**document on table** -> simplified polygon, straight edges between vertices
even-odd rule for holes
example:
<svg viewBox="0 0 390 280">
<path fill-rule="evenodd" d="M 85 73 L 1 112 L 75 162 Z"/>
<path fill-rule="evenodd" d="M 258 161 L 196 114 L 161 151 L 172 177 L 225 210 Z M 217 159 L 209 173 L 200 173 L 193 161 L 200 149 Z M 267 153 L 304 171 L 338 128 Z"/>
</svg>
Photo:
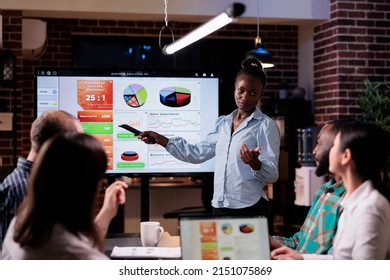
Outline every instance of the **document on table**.
<svg viewBox="0 0 390 280">
<path fill-rule="evenodd" d="M 115 246 L 112 251 L 111 256 L 113 258 L 159 258 L 176 259 L 181 257 L 181 247 L 121 247 Z"/>
</svg>

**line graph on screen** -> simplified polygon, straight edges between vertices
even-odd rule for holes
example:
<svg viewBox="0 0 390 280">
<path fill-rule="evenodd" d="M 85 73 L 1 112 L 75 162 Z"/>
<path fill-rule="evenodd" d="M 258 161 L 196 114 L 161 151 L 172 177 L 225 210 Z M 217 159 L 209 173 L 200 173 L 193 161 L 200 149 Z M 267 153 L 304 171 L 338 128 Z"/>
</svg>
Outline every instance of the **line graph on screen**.
<svg viewBox="0 0 390 280">
<path fill-rule="evenodd" d="M 177 131 L 187 130 L 196 131 L 200 130 L 201 124 L 201 117 L 199 111 L 192 112 L 190 111 L 177 111 L 173 112 L 163 112 L 158 114 L 150 115 L 148 127 L 155 130 L 164 130 L 164 131 L 168 130 Z"/>
</svg>

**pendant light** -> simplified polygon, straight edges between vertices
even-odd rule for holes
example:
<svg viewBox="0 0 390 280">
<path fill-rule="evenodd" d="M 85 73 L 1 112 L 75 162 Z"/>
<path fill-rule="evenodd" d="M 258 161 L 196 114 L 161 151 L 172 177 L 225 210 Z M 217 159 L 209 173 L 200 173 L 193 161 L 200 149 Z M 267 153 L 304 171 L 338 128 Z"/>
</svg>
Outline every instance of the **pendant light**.
<svg viewBox="0 0 390 280">
<path fill-rule="evenodd" d="M 259 5 L 260 0 L 258 0 L 257 5 L 257 36 L 255 40 L 255 48 L 252 50 L 246 53 L 246 58 L 251 56 L 261 61 L 263 68 L 269 68 L 274 67 L 274 65 L 272 61 L 272 57 L 270 53 L 266 50 L 263 47 L 261 39 L 259 35 L 259 31 L 260 27 L 259 22 L 259 9 L 260 3 Z"/>
</svg>

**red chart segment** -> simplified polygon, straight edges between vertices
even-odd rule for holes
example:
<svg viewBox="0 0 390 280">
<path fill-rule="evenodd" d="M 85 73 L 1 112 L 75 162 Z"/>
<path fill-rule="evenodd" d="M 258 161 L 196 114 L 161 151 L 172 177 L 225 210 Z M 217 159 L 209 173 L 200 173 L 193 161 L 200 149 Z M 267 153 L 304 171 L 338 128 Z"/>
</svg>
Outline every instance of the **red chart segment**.
<svg viewBox="0 0 390 280">
<path fill-rule="evenodd" d="M 170 107 L 180 107 L 185 106 L 189 104 L 191 100 L 191 91 L 185 88 L 181 87 L 168 87 L 161 89 L 159 93 L 160 97 L 160 102 L 164 105 Z"/>
<path fill-rule="evenodd" d="M 138 107 L 142 106 L 145 102 L 147 98 L 147 93 L 146 89 L 142 86 L 138 84 L 130 84 L 124 91 L 124 99 L 127 105 L 131 107 Z"/>
</svg>

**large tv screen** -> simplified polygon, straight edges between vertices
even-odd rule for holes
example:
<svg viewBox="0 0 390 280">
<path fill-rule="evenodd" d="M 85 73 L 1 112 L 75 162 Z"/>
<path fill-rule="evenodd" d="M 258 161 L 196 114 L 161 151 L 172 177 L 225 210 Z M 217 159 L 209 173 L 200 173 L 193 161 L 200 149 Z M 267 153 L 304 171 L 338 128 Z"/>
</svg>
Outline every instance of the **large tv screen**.
<svg viewBox="0 0 390 280">
<path fill-rule="evenodd" d="M 152 130 L 169 137 L 180 136 L 193 143 L 199 142 L 214 126 L 215 121 L 218 116 L 218 94 L 220 82 L 219 72 L 208 70 L 147 70 L 143 71 L 126 69 L 50 68 L 37 67 L 34 71 L 35 77 L 36 116 L 49 109 L 59 109 L 64 110 L 78 117 L 85 132 L 98 138 L 105 146 L 109 160 L 107 174 L 137 174 L 141 173 L 162 174 L 190 174 L 214 171 L 214 159 L 201 164 L 191 164 L 180 161 L 171 156 L 164 148 L 157 144 L 147 145 L 140 140 L 132 133 L 120 127 L 121 124 L 127 124 L 141 131 Z"/>
</svg>

